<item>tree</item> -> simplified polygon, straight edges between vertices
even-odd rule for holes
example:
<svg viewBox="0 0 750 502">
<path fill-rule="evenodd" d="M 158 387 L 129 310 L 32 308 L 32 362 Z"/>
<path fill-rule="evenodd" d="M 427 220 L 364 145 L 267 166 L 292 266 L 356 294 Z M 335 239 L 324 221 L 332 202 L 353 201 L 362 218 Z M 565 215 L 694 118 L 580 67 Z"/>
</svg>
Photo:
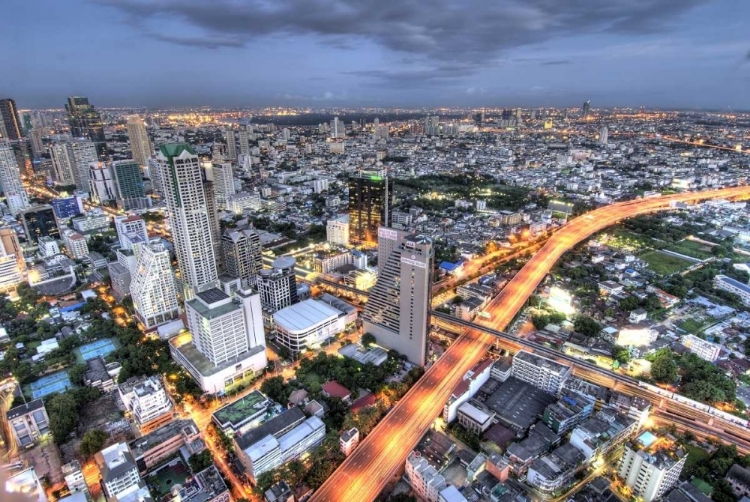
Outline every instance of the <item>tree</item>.
<svg viewBox="0 0 750 502">
<path fill-rule="evenodd" d="M 84 381 L 84 376 L 87 370 L 86 364 L 77 364 L 68 370 L 68 375 L 71 382 L 77 385 L 83 385 Z"/>
<path fill-rule="evenodd" d="M 46 409 L 49 417 L 50 429 L 57 444 L 63 444 L 74 431 L 78 420 L 78 408 L 76 400 L 71 392 L 53 395 L 47 402 Z"/>
<path fill-rule="evenodd" d="M 282 404 L 286 404 L 286 394 L 283 377 L 279 376 L 268 378 L 266 378 L 261 385 L 261 392 L 273 400 Z"/>
<path fill-rule="evenodd" d="M 189 463 L 192 471 L 195 473 L 199 472 L 213 465 L 213 459 L 212 454 L 210 450 L 206 449 L 200 453 L 192 455 L 189 459 Z"/>
<path fill-rule="evenodd" d="M 550 319 L 548 315 L 544 314 L 534 314 L 531 319 L 535 329 L 540 330 L 545 328 L 549 323 Z"/>
<path fill-rule="evenodd" d="M 621 310 L 626 311 L 631 311 L 640 307 L 640 303 L 637 297 L 633 296 L 630 296 L 620 301 L 618 305 Z"/>
<path fill-rule="evenodd" d="M 630 359 L 630 352 L 628 348 L 621 346 L 615 345 L 612 350 L 612 358 L 622 364 L 626 364 Z"/>
<path fill-rule="evenodd" d="M 84 457 L 88 457 L 102 450 L 103 447 L 109 437 L 107 433 L 98 429 L 93 430 L 85 433 L 81 441 L 80 448 L 80 452 Z"/>
<path fill-rule="evenodd" d="M 368 332 L 369 333 L 365 333 L 362 337 L 362 344 L 364 347 L 368 347 L 371 345 L 376 343 L 376 339 L 375 336 Z"/>
<path fill-rule="evenodd" d="M 418 500 L 415 496 L 407 494 L 408 493 L 399 493 L 399 494 L 392 496 L 387 500 L 390 502 L 418 502 Z"/>
<path fill-rule="evenodd" d="M 677 377 L 677 365 L 671 352 L 661 351 L 652 362 L 651 367 L 651 377 L 658 382 L 665 383 L 673 383 Z"/>
<path fill-rule="evenodd" d="M 575 331 L 589 337 L 594 337 L 598 335 L 602 329 L 601 325 L 592 318 L 588 316 L 584 315 L 577 315 L 574 321 L 574 327 Z"/>
</svg>

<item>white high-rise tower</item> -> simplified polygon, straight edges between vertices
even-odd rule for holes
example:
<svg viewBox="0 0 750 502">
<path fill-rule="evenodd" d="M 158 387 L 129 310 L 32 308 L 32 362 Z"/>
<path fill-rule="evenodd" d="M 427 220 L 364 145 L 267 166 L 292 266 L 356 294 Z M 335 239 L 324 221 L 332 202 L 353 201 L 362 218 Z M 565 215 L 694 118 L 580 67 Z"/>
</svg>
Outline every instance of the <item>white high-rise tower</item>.
<svg viewBox="0 0 750 502">
<path fill-rule="evenodd" d="M 15 216 L 22 210 L 29 206 L 28 197 L 21 183 L 18 161 L 10 144 L 4 140 L 0 140 L 0 185 L 2 187 L 8 208 L 11 214 Z"/>
<path fill-rule="evenodd" d="M 136 115 L 128 115 L 126 125 L 133 159 L 141 166 L 146 166 L 152 150 L 146 129 L 143 121 L 140 116 Z"/>
<path fill-rule="evenodd" d="M 170 216 L 170 222 L 183 285 L 185 300 L 193 299 L 196 293 L 215 288 L 219 285 L 214 248 L 211 236 L 206 197 L 203 186 L 202 171 L 199 158 L 192 147 L 185 143 L 175 143 L 161 146 L 156 158 L 161 169 L 165 197 Z"/>
<path fill-rule="evenodd" d="M 174 274 L 172 270 L 169 252 L 162 244 L 139 243 L 135 245 L 133 249 L 136 259 L 136 266 L 131 279 L 130 291 L 137 318 L 147 331 L 153 330 L 160 325 L 167 323 L 179 318 L 181 311 L 178 302 Z"/>
</svg>

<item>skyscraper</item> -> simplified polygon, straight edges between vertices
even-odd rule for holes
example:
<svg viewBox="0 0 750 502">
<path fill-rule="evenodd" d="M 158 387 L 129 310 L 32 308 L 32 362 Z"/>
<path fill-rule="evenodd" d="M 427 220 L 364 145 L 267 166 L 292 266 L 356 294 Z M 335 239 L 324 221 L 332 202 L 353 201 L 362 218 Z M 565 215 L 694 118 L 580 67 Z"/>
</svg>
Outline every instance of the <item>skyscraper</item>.
<svg viewBox="0 0 750 502">
<path fill-rule="evenodd" d="M 227 156 L 231 161 L 236 161 L 238 157 L 237 146 L 235 132 L 231 127 L 227 127 L 224 132 L 224 135 L 227 147 Z"/>
<path fill-rule="evenodd" d="M 295 267 L 296 261 L 294 257 L 288 256 L 282 256 L 275 259 L 272 264 L 272 269 L 264 269 L 260 271 L 256 281 L 256 287 L 260 295 L 260 299 L 263 309 L 268 313 L 272 313 L 296 303 L 299 301 L 297 291 L 295 271 Z"/>
<path fill-rule="evenodd" d="M 232 164 L 227 162 L 228 163 L 214 163 L 212 167 L 213 173 L 214 189 L 216 194 L 217 204 L 220 208 L 225 208 L 228 197 L 235 194 L 236 192 L 234 181 L 234 176 Z"/>
<path fill-rule="evenodd" d="M 131 160 L 112 161 L 112 169 L 117 188 L 117 202 L 119 207 L 126 210 L 133 209 L 142 209 L 148 207 L 150 201 L 145 195 L 143 180 L 140 167 L 138 163 Z"/>
<path fill-rule="evenodd" d="M 118 196 L 116 181 L 114 177 L 111 164 L 100 162 L 92 162 L 89 167 L 89 189 L 91 200 L 97 204 L 103 204 L 112 201 L 116 201 Z"/>
<path fill-rule="evenodd" d="M 41 156 L 45 153 L 44 148 L 43 138 L 45 130 L 39 127 L 31 129 L 28 133 L 33 157 L 37 159 L 41 158 Z"/>
<path fill-rule="evenodd" d="M 185 298 L 189 300 L 195 297 L 196 293 L 209 290 L 218 286 L 218 278 L 213 245 L 211 237 L 210 224 L 206 198 L 203 186 L 203 175 L 198 156 L 190 145 L 183 143 L 161 145 L 156 159 L 160 165 L 166 201 L 170 216 L 170 222 L 183 285 Z"/>
<path fill-rule="evenodd" d="M 71 185 L 77 185 L 76 180 L 77 176 L 76 174 L 77 166 L 71 152 L 68 147 L 68 143 L 54 143 L 49 147 L 49 151 L 52 161 L 55 180 L 58 185 L 66 186 Z"/>
<path fill-rule="evenodd" d="M 162 244 L 139 243 L 134 246 L 133 251 L 136 258 L 136 265 L 131 278 L 130 291 L 137 318 L 147 332 L 161 325 L 179 318 L 181 310 L 179 306 L 174 274 L 172 270 L 169 252 Z"/>
<path fill-rule="evenodd" d="M 259 234 L 253 229 L 246 228 L 244 229 L 226 229 L 221 241 L 221 262 L 225 271 L 229 276 L 240 278 L 243 287 L 248 287 L 262 268 L 262 251 Z"/>
<path fill-rule="evenodd" d="M 68 117 L 71 135 L 74 138 L 84 137 L 89 139 L 95 143 L 97 151 L 100 155 L 106 154 L 106 147 L 104 129 L 100 114 L 89 102 L 87 97 L 77 96 L 70 96 L 65 107 Z"/>
<path fill-rule="evenodd" d="M 424 135 L 429 136 L 435 136 L 439 135 L 439 116 L 432 116 L 428 115 L 425 119 L 424 130 Z"/>
<path fill-rule="evenodd" d="M 74 167 L 72 172 L 77 189 L 85 191 L 89 189 L 89 169 L 91 164 L 98 162 L 98 158 L 96 146 L 94 142 L 86 140 L 81 140 L 65 144 L 68 151 L 68 155 L 72 166 Z"/>
<path fill-rule="evenodd" d="M 134 247 L 133 242 L 149 242 L 147 226 L 142 217 L 135 214 L 128 215 L 115 216 L 114 221 L 117 234 L 121 249 L 129 250 Z"/>
<path fill-rule="evenodd" d="M 203 187 L 206 203 L 206 213 L 208 218 L 210 235 L 215 257 L 219 257 L 220 253 L 220 248 L 221 234 L 218 213 L 218 208 L 216 184 L 214 178 L 214 171 L 212 166 L 204 164 L 201 168 L 203 183 Z"/>
<path fill-rule="evenodd" d="M 239 142 L 240 154 L 245 155 L 250 155 L 250 133 L 249 126 L 241 126 L 239 132 Z"/>
<path fill-rule="evenodd" d="M 21 182 L 18 160 L 10 144 L 7 140 L 0 139 L 0 184 L 6 203 L 11 214 L 15 216 L 22 210 L 29 206 L 28 197 Z"/>
<path fill-rule="evenodd" d="M 590 112 L 590 100 L 588 100 L 584 102 L 582 106 L 582 111 L 583 117 L 588 117 L 588 116 Z"/>
<path fill-rule="evenodd" d="M 373 243 L 377 240 L 378 227 L 390 225 L 390 214 L 393 203 L 393 181 L 382 171 L 361 171 L 357 174 L 349 177 L 348 183 L 349 193 L 348 203 L 350 240 L 352 244 Z"/>
<path fill-rule="evenodd" d="M 330 137 L 335 139 L 338 138 L 344 138 L 346 135 L 344 122 L 342 121 L 336 116 L 331 120 L 330 125 Z"/>
<path fill-rule="evenodd" d="M 58 240 L 60 237 L 60 232 L 56 220 L 52 205 L 40 205 L 38 206 L 33 206 L 21 211 L 21 221 L 23 225 L 26 238 L 28 242 L 36 243 L 40 237 L 48 236 Z"/>
<path fill-rule="evenodd" d="M 405 232 L 383 227 L 378 228 L 378 266 L 379 272 L 377 282 L 371 290 L 363 315 L 363 330 L 375 336 L 377 343 L 404 355 L 412 362 L 421 366 L 425 365 L 427 356 L 429 313 L 431 306 L 431 297 L 434 254 L 432 240 L 422 235 L 410 235 Z"/>
<path fill-rule="evenodd" d="M 143 121 L 139 115 L 131 115 L 127 117 L 126 126 L 131 150 L 133 157 L 138 164 L 142 166 L 146 166 L 152 151 L 151 144 Z"/>
<path fill-rule="evenodd" d="M 0 293 L 6 293 L 16 288 L 18 284 L 23 281 L 23 273 L 26 269 L 22 251 L 15 231 L 9 227 L 0 227 Z"/>
<path fill-rule="evenodd" d="M 18 140 L 21 139 L 21 131 L 18 114 L 15 101 L 12 99 L 0 99 L 0 139 Z"/>
<path fill-rule="evenodd" d="M 607 126 L 603 126 L 600 130 L 599 135 L 599 141 L 600 145 L 606 146 L 608 143 L 608 128 Z"/>
</svg>

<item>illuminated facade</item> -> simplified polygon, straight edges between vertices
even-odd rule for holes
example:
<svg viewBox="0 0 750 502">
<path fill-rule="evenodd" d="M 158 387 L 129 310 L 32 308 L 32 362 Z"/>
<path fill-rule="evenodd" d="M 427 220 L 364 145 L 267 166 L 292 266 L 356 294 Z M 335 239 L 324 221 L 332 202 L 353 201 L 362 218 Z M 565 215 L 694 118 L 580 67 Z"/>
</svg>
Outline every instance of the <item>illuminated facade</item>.
<svg viewBox="0 0 750 502">
<path fill-rule="evenodd" d="M 136 162 L 141 166 L 146 166 L 152 150 L 151 146 L 145 126 L 140 116 L 136 115 L 127 116 L 126 126 L 132 154 Z"/>
<path fill-rule="evenodd" d="M 382 171 L 360 171 L 357 175 L 351 176 L 348 181 L 349 195 L 348 209 L 349 213 L 349 230 L 350 242 L 354 244 L 369 242 L 376 243 L 378 228 L 390 226 L 390 214 L 393 203 L 393 180 L 388 178 Z"/>
<path fill-rule="evenodd" d="M 19 165 L 14 152 L 10 145 L 7 141 L 0 139 L 0 183 L 10 213 L 15 216 L 22 210 L 29 206 L 28 197 L 21 183 Z"/>
</svg>

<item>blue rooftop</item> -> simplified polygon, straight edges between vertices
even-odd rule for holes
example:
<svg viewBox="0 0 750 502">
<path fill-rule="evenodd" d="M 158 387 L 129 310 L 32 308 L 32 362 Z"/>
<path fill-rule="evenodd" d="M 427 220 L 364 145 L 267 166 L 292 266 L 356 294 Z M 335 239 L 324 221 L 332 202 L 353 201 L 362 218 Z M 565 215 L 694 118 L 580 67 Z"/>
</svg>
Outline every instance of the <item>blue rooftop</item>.
<svg viewBox="0 0 750 502">
<path fill-rule="evenodd" d="M 452 263 L 445 261 L 440 264 L 439 268 L 443 269 L 449 272 L 451 272 L 457 269 L 461 264 L 459 263 Z"/>
<path fill-rule="evenodd" d="M 721 281 L 724 282 L 745 292 L 750 294 L 750 286 L 732 278 L 727 276 L 720 275 L 716 277 Z"/>
</svg>

